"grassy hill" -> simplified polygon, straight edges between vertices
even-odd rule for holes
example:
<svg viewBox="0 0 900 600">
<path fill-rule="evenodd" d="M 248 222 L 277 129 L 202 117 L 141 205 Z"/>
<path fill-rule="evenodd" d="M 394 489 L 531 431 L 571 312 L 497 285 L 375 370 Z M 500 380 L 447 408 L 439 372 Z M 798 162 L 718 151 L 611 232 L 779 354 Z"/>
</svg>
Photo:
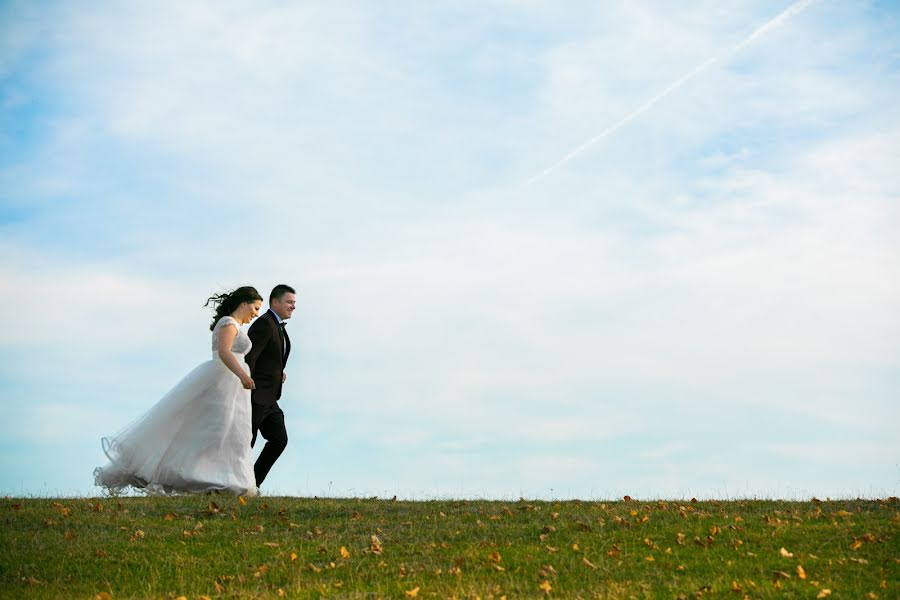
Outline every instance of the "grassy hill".
<svg viewBox="0 0 900 600">
<path fill-rule="evenodd" d="M 38 499 L 5 498 L 0 502 L 2 554 L 0 558 L 0 595 L 4 598 L 497 598 L 900 598 L 900 503 L 899 499 L 794 502 L 766 500 L 704 501 L 525 501 L 397 501 L 378 499 L 238 498 L 219 495 L 170 498 Z"/>
</svg>

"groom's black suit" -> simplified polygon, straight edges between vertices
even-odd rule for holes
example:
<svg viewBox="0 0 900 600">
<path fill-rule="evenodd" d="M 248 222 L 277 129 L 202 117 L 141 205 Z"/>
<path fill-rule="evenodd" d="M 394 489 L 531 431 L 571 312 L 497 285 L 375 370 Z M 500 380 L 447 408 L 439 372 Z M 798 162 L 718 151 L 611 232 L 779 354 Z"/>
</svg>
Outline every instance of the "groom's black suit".
<svg viewBox="0 0 900 600">
<path fill-rule="evenodd" d="M 283 324 L 279 325 L 275 313 L 270 309 L 253 323 L 247 332 L 253 344 L 246 357 L 256 388 L 251 393 L 253 429 L 251 447 L 255 444 L 257 433 L 261 433 L 266 443 L 255 464 L 254 468 L 257 487 L 262 483 L 272 466 L 286 447 L 288 439 L 284 421 L 284 415 L 277 402 L 281 396 L 284 368 L 290 353 L 291 343 Z"/>
</svg>

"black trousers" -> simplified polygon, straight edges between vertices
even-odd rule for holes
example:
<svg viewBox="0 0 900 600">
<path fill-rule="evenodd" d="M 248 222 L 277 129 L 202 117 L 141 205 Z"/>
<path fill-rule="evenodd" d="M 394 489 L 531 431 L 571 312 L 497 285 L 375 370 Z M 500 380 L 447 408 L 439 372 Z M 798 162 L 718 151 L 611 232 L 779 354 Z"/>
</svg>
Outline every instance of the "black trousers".
<svg viewBox="0 0 900 600">
<path fill-rule="evenodd" d="M 253 430 L 251 444 L 252 448 L 255 444 L 258 432 L 265 439 L 266 443 L 255 463 L 254 468 L 256 485 L 260 486 L 275 462 L 285 449 L 288 439 L 284 421 L 284 415 L 277 403 L 267 406 L 252 404 L 252 426 Z"/>
</svg>

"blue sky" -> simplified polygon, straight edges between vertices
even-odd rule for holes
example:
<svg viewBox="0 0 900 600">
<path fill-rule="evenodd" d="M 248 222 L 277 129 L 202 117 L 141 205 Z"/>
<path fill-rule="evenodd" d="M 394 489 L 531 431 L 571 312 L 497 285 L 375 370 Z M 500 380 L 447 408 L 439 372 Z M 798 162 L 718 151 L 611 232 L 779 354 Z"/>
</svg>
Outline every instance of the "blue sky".
<svg viewBox="0 0 900 600">
<path fill-rule="evenodd" d="M 18 495 L 94 494 L 91 471 L 103 462 L 99 441 L 135 418 L 208 354 L 208 295 L 248 283 L 266 292 L 281 281 L 297 287 L 300 305 L 289 326 L 294 344 L 283 403 L 291 442 L 267 481 L 267 493 L 439 497 L 540 498 L 818 496 L 897 495 L 900 474 L 900 115 L 900 11 L 895 3 L 823 0 L 792 5 L 804 9 L 773 23 L 792 3 L 772 0 L 553 3 L 496 1 L 440 3 L 59 3 L 3 2 L 0 9 L 0 285 L 11 316 L 0 339 L 0 394 L 6 414 L 0 429 L 0 493 Z M 712 59 L 717 59 L 619 128 L 536 180 L 536 176 Z"/>
</svg>

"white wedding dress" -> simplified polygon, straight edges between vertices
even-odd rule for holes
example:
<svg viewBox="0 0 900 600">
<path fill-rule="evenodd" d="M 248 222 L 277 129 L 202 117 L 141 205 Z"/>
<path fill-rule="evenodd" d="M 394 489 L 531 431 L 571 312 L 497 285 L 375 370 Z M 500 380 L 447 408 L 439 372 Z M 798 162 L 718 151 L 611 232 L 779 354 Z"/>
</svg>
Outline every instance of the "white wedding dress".
<svg viewBox="0 0 900 600">
<path fill-rule="evenodd" d="M 235 326 L 238 330 L 231 350 L 249 374 L 244 358 L 253 343 L 234 318 L 226 315 L 216 323 L 212 336 L 213 359 L 200 365 L 187 375 L 146 413 L 114 437 L 102 439 L 103 450 L 110 460 L 109 464 L 94 471 L 95 484 L 115 494 L 130 486 L 151 494 L 197 493 L 215 491 L 251 496 L 257 493 L 254 474 L 251 441 L 252 432 L 250 391 L 243 388 L 239 378 L 227 368 L 216 352 L 218 335 L 224 326 Z"/>
</svg>

